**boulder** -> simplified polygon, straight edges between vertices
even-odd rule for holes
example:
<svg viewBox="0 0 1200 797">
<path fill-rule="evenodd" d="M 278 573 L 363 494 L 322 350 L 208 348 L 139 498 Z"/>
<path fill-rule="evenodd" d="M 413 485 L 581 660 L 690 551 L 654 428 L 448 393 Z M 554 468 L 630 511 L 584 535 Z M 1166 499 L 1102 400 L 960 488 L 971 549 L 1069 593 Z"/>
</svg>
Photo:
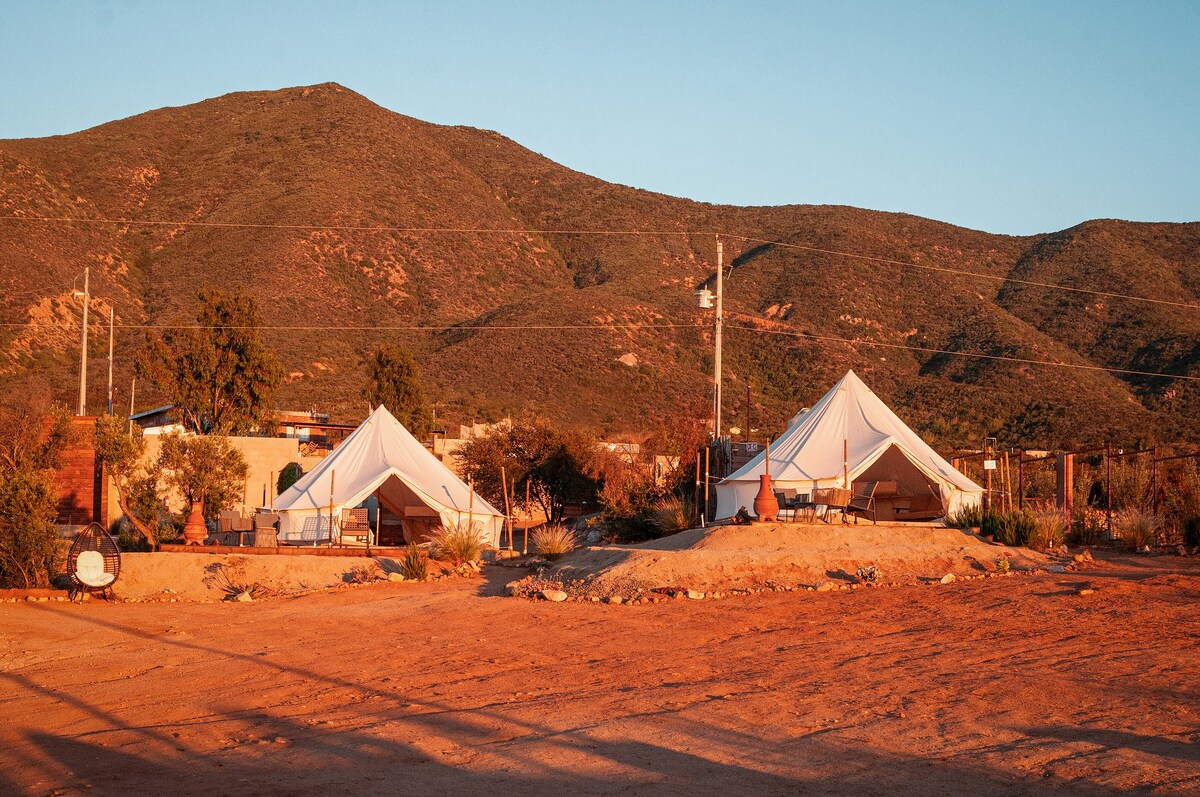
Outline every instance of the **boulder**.
<svg viewBox="0 0 1200 797">
<path fill-rule="evenodd" d="M 952 583 L 956 580 L 956 576 L 952 573 L 948 573 L 941 578 L 939 583 L 944 584 L 948 584 Z"/>
<path fill-rule="evenodd" d="M 387 576 L 388 581 L 393 582 L 402 582 L 406 580 L 405 576 L 398 572 L 390 572 Z"/>
<path fill-rule="evenodd" d="M 690 589 L 686 591 L 686 598 L 693 600 L 701 600 L 705 598 L 705 593 L 701 591 L 693 590 Z"/>
<path fill-rule="evenodd" d="M 543 599 L 553 602 L 561 602 L 566 601 L 569 596 L 564 590 L 542 589 L 540 594 Z"/>
</svg>

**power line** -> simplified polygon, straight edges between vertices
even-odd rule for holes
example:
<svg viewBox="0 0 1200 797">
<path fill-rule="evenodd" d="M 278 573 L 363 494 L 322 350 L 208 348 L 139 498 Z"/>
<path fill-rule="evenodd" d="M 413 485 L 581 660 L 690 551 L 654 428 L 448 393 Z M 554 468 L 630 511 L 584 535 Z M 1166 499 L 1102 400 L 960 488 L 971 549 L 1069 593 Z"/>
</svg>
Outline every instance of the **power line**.
<svg viewBox="0 0 1200 797">
<path fill-rule="evenodd" d="M 1120 293 L 1094 290 L 1024 279 L 1008 276 L 991 275 L 967 270 L 936 266 L 875 256 L 831 250 L 810 246 L 729 234 L 729 238 L 743 241 L 873 262 L 979 278 L 1007 283 L 1012 283 L 1110 298 L 1117 298 L 1191 309 L 1200 309 L 1200 304 L 1173 301 Z"/>
<path fill-rule="evenodd" d="M 137 220 L 128 219 L 27 216 L 0 216 L 0 220 L 169 227 L 199 227 L 237 229 L 262 229 L 357 232 L 389 232 L 409 234 L 563 235 L 636 236 L 677 236 L 716 237 L 878 263 L 971 277 L 1004 283 L 1011 283 L 1113 299 L 1121 299 L 1191 309 L 1200 309 L 1200 304 L 1175 301 L 1109 291 L 1101 291 L 1023 279 L 1006 275 L 1002 276 L 843 251 L 781 241 L 713 231 L 664 230 L 562 229 L 521 229 L 426 227 L 406 227 L 386 225 L 345 225 L 277 224 L 240 222 Z"/>
<path fill-rule="evenodd" d="M 166 324 L 115 324 L 115 329 L 130 330 L 231 330 L 290 331 L 372 331 L 386 332 L 415 331 L 439 332 L 446 331 L 478 332 L 485 331 L 621 330 L 656 329 L 688 329 L 708 327 L 709 323 L 678 324 L 674 323 L 654 324 L 631 324 L 522 325 L 498 325 L 476 326 L 451 325 L 431 326 L 407 325 L 234 325 Z M 51 322 L 2 322 L 0 327 L 58 327 Z"/>
<path fill-rule="evenodd" d="M 824 342 L 834 342 L 923 352 L 928 353 L 1044 366 L 1096 371 L 1128 375 L 1148 376 L 1168 379 L 1200 382 L 1200 377 L 1114 368 L 1094 365 L 1077 364 L 971 352 L 956 351 L 861 339 L 856 339 L 825 335 L 817 335 L 798 331 L 770 329 L 756 326 L 726 325 L 730 328 L 761 333 L 802 338 Z"/>
</svg>

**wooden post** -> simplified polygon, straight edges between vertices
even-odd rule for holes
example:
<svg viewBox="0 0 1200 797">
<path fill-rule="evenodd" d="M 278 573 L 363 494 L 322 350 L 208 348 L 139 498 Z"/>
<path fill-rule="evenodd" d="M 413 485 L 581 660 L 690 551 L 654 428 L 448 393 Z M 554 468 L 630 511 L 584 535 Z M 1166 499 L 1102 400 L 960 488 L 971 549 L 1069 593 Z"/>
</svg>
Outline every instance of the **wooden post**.
<svg viewBox="0 0 1200 797">
<path fill-rule="evenodd" d="M 531 509 L 531 482 L 527 475 L 525 504 L 526 522 L 523 531 L 523 549 L 522 554 L 527 556 L 528 550 L 529 528 L 532 516 Z"/>
<path fill-rule="evenodd" d="M 701 521 L 701 527 L 704 527 L 703 517 L 700 510 L 701 504 L 701 465 L 699 451 L 697 449 L 695 487 L 694 504 Z"/>
<path fill-rule="evenodd" d="M 844 439 L 843 444 L 843 457 L 844 461 L 843 478 L 843 487 L 850 490 L 850 485 L 848 475 L 848 439 Z"/>
<path fill-rule="evenodd" d="M 502 465 L 501 469 L 502 483 L 502 487 L 506 510 L 505 523 L 507 528 L 508 542 L 508 550 L 513 550 L 512 536 L 511 511 L 509 501 L 509 496 L 505 469 Z"/>
<path fill-rule="evenodd" d="M 710 480 L 710 454 L 711 448 L 706 445 L 705 450 L 704 477 L 704 506 L 702 514 L 702 521 L 708 517 L 709 484 Z"/>
<path fill-rule="evenodd" d="M 468 516 L 468 532 L 473 528 L 473 501 L 474 495 L 473 482 L 473 478 L 469 478 L 468 481 L 469 493 Z"/>
<path fill-rule="evenodd" d="M 1150 469 L 1150 508 L 1151 514 L 1158 515 L 1158 445 L 1151 450 Z"/>
<path fill-rule="evenodd" d="M 1017 509 L 1023 509 L 1024 496 L 1023 489 L 1023 450 L 1018 453 L 1018 480 L 1017 503 Z"/>
<path fill-rule="evenodd" d="M 1073 507 L 1073 454 L 1063 453 L 1056 456 L 1056 503 L 1064 518 L 1064 522 L 1069 525 L 1071 520 Z"/>
<path fill-rule="evenodd" d="M 336 472 L 334 469 L 331 474 L 329 513 L 328 523 L 329 525 L 329 547 L 333 548 L 333 533 L 334 489 Z"/>
<path fill-rule="evenodd" d="M 1110 444 L 1106 442 L 1105 447 L 1106 477 L 1106 487 L 1105 491 L 1106 499 L 1106 522 L 1110 538 L 1112 533 L 1112 499 L 1111 495 L 1112 485 L 1112 465 L 1111 448 Z"/>
<path fill-rule="evenodd" d="M 273 512 L 273 502 L 276 492 L 277 484 L 275 472 L 272 471 L 270 475 L 271 479 L 269 495 L 269 507 L 271 512 Z"/>
<path fill-rule="evenodd" d="M 1004 474 L 1005 506 L 1008 511 L 1012 511 L 1011 476 L 1011 472 L 1009 456 L 1007 449 L 1004 454 Z"/>
</svg>

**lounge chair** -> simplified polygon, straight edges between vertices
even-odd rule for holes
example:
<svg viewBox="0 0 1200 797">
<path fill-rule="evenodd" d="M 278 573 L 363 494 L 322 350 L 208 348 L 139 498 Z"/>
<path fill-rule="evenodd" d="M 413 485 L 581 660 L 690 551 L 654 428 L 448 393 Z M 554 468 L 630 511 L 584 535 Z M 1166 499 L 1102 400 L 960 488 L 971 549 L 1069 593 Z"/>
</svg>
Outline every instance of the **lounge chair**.
<svg viewBox="0 0 1200 797">
<path fill-rule="evenodd" d="M 113 595 L 112 586 L 119 576 L 121 560 L 120 553 L 115 541 L 99 523 L 92 523 L 78 534 L 68 553 L 67 569 L 72 585 L 70 598 L 81 597 L 86 593 L 100 593 L 107 597 Z"/>
<path fill-rule="evenodd" d="M 814 520 L 818 510 L 823 510 L 820 514 L 821 519 L 826 523 L 830 522 L 829 517 L 833 511 L 841 512 L 844 523 L 848 504 L 851 498 L 851 490 L 844 488 L 831 487 L 814 489 L 812 496 Z"/>
</svg>

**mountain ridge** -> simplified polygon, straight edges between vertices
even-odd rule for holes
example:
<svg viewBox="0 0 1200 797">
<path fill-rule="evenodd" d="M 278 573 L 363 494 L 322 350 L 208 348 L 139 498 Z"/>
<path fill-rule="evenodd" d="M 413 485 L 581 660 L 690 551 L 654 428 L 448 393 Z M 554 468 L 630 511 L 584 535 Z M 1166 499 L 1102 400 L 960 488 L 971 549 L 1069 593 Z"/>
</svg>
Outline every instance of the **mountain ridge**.
<svg viewBox="0 0 1200 797">
<path fill-rule="evenodd" d="M 138 324 L 187 323 L 199 287 L 242 284 L 256 292 L 271 328 L 264 334 L 290 373 L 279 401 L 325 408 L 356 421 L 362 357 L 388 339 L 414 349 L 440 417 L 449 422 L 535 409 L 561 421 L 636 437 L 677 414 L 702 413 L 710 377 L 711 319 L 694 308 L 693 292 L 715 271 L 715 232 L 726 236 L 729 311 L 783 326 L 764 333 L 731 328 L 726 337 L 726 416 L 739 423 L 747 380 L 763 431 L 775 429 L 852 366 L 923 433 L 945 446 L 966 446 L 986 435 L 1043 446 L 1109 437 L 1173 440 L 1200 438 L 1200 391 L 1190 382 L 964 358 L 891 346 L 1068 362 L 1072 365 L 1200 376 L 1200 323 L 1194 310 L 1003 281 L 1005 277 L 1196 304 L 1200 293 L 1200 224 L 1090 220 L 1061 231 L 1029 236 L 996 235 L 906 214 L 833 205 L 729 206 L 694 201 L 612 183 L 569 169 L 491 130 L 428 123 L 384 109 L 356 92 L 330 83 L 268 92 L 236 92 L 195 104 L 157 109 L 59 137 L 0 141 L 0 215 L 201 223 L 205 225 L 0 222 L 0 320 L 17 325 L 0 334 L 0 382 L 43 374 L 66 399 L 77 376 L 78 304 L 70 304 L 70 283 L 86 264 L 93 266 L 94 320 L 113 305 L 120 323 L 118 385 L 128 385 Z M 988 279 L 884 263 L 888 260 L 987 275 Z M 851 345 L 776 334 L 785 331 L 862 341 Z M 90 403 L 97 407 L 99 373 L 92 373 Z M 544 329 L 605 324 L 607 329 Z"/>
</svg>

